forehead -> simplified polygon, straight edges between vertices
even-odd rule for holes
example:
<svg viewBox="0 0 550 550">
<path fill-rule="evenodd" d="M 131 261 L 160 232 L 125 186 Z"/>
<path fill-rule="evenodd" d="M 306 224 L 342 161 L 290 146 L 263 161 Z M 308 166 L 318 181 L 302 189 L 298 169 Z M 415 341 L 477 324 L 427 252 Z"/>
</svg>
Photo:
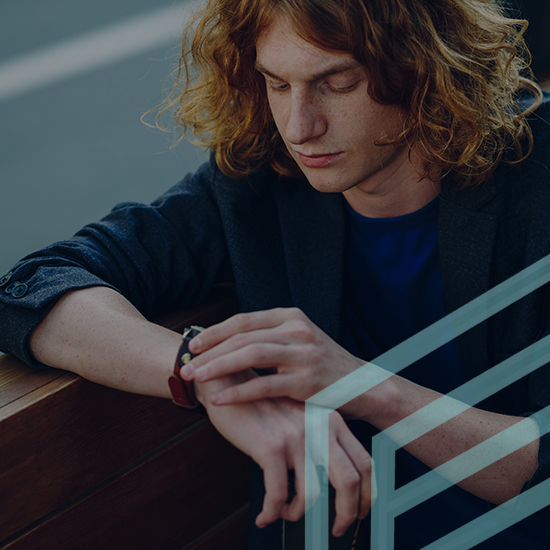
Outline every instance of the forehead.
<svg viewBox="0 0 550 550">
<path fill-rule="evenodd" d="M 256 67 L 260 72 L 285 77 L 287 73 L 300 74 L 302 78 L 308 79 L 318 75 L 341 70 L 346 70 L 361 65 L 350 53 L 327 51 L 303 39 L 297 34 L 289 20 L 283 15 L 275 15 L 269 25 L 262 30 L 256 44 Z"/>
</svg>

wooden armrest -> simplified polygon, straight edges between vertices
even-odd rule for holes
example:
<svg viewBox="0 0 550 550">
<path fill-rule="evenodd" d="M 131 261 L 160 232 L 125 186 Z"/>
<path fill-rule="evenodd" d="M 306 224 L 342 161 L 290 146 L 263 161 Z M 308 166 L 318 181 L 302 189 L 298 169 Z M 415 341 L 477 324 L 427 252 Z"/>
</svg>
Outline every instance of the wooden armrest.
<svg viewBox="0 0 550 550">
<path fill-rule="evenodd" d="M 130 394 L 96 385 L 73 374 L 57 370 L 35 371 L 10 355 L 0 358 L 0 548 L 13 550 L 32 549 L 145 549 L 166 548 L 200 550 L 244 547 L 248 496 L 249 460 L 220 436 L 205 417 L 177 407 L 167 400 Z M 194 324 L 210 325 L 236 312 L 236 300 L 226 294 L 200 307 L 165 316 L 160 323 L 175 330 Z"/>
</svg>

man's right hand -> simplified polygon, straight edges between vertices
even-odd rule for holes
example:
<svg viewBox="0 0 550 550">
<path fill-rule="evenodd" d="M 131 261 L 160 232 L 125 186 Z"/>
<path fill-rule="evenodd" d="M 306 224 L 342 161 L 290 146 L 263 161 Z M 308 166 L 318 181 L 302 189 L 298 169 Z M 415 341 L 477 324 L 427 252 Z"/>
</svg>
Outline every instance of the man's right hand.
<svg viewBox="0 0 550 550">
<path fill-rule="evenodd" d="M 305 423 L 304 404 L 288 398 L 263 399 L 247 403 L 217 406 L 212 405 L 208 397 L 212 392 L 243 381 L 243 377 L 258 376 L 250 371 L 203 383 L 195 383 L 197 397 L 206 408 L 211 422 L 224 437 L 256 462 L 263 471 L 266 492 L 261 513 L 256 517 L 256 526 L 263 527 L 280 518 L 296 522 L 305 512 Z M 333 535 L 340 537 L 357 517 L 363 518 L 367 515 L 371 505 L 371 484 L 372 458 L 351 432 L 338 412 L 334 410 L 329 416 L 329 479 L 336 492 L 336 517 L 332 531 Z M 288 504 L 288 470 L 295 470 L 296 495 Z"/>
</svg>

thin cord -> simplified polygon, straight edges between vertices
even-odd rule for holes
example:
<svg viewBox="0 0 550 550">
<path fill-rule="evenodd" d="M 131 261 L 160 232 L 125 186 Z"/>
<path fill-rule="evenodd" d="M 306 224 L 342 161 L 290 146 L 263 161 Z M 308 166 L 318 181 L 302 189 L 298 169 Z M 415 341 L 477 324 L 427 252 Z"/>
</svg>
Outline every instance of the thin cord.
<svg viewBox="0 0 550 550">
<path fill-rule="evenodd" d="M 361 522 L 361 519 L 359 519 L 357 525 L 353 540 L 351 550 L 355 550 L 355 546 L 357 541 L 358 534 Z"/>
</svg>

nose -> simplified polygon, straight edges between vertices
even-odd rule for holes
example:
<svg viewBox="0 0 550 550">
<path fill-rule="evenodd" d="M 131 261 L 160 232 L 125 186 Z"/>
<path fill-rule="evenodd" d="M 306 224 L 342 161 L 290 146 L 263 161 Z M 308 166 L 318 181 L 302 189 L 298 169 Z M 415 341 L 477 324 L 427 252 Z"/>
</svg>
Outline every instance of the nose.
<svg viewBox="0 0 550 550">
<path fill-rule="evenodd" d="M 286 137 L 287 141 L 294 145 L 300 145 L 323 135 L 327 129 L 327 122 L 323 112 L 322 107 L 311 94 L 301 92 L 291 93 L 291 103 L 286 128 Z"/>
</svg>

